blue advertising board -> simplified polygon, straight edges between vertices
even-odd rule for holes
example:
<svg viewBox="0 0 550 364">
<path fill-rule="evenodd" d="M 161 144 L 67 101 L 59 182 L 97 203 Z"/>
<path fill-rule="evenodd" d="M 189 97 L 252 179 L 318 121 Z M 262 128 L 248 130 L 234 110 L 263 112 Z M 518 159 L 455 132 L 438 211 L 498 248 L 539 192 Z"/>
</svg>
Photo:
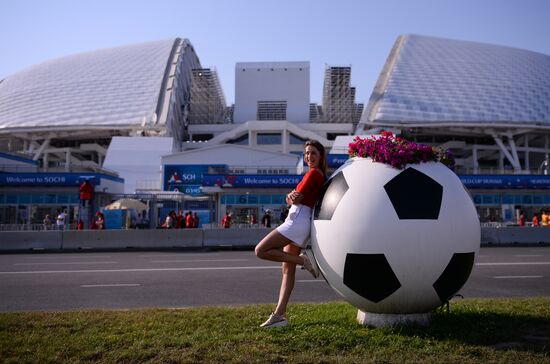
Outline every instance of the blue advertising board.
<svg viewBox="0 0 550 364">
<path fill-rule="evenodd" d="M 327 163 L 329 168 L 337 168 L 344 164 L 349 158 L 350 157 L 346 154 L 328 154 L 327 157 Z"/>
<path fill-rule="evenodd" d="M 295 187 L 301 180 L 303 176 L 301 175 L 204 175 L 202 185 L 205 186 L 230 187 L 247 187 L 254 188 L 277 187 Z"/>
<path fill-rule="evenodd" d="M 78 186 L 85 180 L 89 180 L 91 184 L 96 185 L 100 184 L 100 177 L 98 174 L 78 173 L 0 173 L 0 186 Z"/>
<path fill-rule="evenodd" d="M 550 175 L 482 175 L 459 175 L 460 180 L 467 188 L 506 189 L 550 189 Z M 202 186 L 235 187 L 249 187 L 253 188 L 274 187 L 295 187 L 302 179 L 303 175 L 203 175 Z"/>
<path fill-rule="evenodd" d="M 203 176 L 212 171 L 225 171 L 228 167 L 225 165 L 164 165 L 163 187 L 165 191 L 178 191 L 186 194 L 195 195 L 202 195 L 200 188 L 203 178 Z"/>
<path fill-rule="evenodd" d="M 479 189 L 483 188 L 494 189 L 546 189 L 550 188 L 550 175 L 459 175 L 461 182 L 468 188 Z"/>
</svg>

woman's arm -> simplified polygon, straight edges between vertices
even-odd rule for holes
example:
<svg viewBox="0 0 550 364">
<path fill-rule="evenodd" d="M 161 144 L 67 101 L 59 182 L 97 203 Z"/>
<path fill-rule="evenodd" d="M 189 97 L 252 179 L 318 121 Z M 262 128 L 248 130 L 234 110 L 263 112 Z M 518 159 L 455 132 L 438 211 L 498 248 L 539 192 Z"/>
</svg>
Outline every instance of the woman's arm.
<svg viewBox="0 0 550 364">
<path fill-rule="evenodd" d="M 287 193 L 286 200 L 287 204 L 291 205 L 294 204 L 298 204 L 302 201 L 303 197 L 303 194 L 295 190 L 292 190 L 288 195 Z"/>
</svg>

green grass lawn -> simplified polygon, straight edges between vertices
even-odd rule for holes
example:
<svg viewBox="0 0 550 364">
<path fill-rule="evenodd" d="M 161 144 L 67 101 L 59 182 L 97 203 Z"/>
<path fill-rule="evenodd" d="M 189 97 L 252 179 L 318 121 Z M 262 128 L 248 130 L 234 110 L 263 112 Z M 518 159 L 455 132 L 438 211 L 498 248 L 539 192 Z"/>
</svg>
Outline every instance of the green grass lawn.
<svg viewBox="0 0 550 364">
<path fill-rule="evenodd" d="M 140 310 L 16 313 L 0 313 L 0 361 L 7 363 L 110 362 L 133 363 L 149 362 L 162 363 L 185 362 L 383 362 L 471 362 L 550 363 L 550 298 L 530 298 L 526 299 L 488 299 L 451 301 L 450 312 L 436 312 L 430 327 L 399 327 L 380 329 L 362 327 L 355 322 L 357 310 L 349 304 L 342 302 L 319 304 L 292 304 L 289 312 L 290 326 L 268 330 L 257 327 L 268 315 L 273 306 L 261 305 L 234 307 L 208 307 L 184 309 L 148 309 Z"/>
</svg>

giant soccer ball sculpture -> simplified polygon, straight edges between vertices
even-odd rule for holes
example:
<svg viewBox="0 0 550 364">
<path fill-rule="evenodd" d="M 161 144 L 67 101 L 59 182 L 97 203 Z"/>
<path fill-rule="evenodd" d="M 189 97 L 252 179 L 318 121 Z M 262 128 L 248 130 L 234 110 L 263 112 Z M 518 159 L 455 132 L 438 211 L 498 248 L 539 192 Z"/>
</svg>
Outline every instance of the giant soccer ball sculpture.
<svg viewBox="0 0 550 364">
<path fill-rule="evenodd" d="M 467 282 L 480 246 L 480 225 L 473 202 L 456 174 L 439 162 L 431 162 L 408 165 L 405 169 L 397 169 L 385 164 L 373 162 L 370 158 L 356 158 L 350 159 L 333 174 L 326 184 L 312 217 L 312 248 L 321 272 L 331 287 L 359 310 L 358 318 L 362 323 L 377 326 L 410 321 L 422 323 L 428 313 L 451 298 Z"/>
</svg>

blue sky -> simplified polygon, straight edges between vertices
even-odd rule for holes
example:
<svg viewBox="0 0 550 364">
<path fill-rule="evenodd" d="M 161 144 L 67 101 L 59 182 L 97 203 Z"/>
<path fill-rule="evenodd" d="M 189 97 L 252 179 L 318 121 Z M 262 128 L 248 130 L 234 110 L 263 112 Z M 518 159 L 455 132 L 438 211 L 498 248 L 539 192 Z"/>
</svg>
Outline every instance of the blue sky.
<svg viewBox="0 0 550 364">
<path fill-rule="evenodd" d="M 355 0 L 279 0 L 275 1 L 255 0 L 216 1 L 212 0 L 158 0 L 58 1 L 0 0 L 0 79 L 34 64 L 66 55 L 103 48 L 175 37 L 188 38 L 194 46 L 203 66 L 217 68 L 228 104 L 234 102 L 234 68 L 236 62 L 255 61 L 310 61 L 311 102 L 321 102 L 324 65 L 352 65 L 352 85 L 357 87 L 357 102 L 367 102 L 389 51 L 398 35 L 409 33 L 498 44 L 530 50 L 550 55 L 550 0 Z"/>
</svg>

